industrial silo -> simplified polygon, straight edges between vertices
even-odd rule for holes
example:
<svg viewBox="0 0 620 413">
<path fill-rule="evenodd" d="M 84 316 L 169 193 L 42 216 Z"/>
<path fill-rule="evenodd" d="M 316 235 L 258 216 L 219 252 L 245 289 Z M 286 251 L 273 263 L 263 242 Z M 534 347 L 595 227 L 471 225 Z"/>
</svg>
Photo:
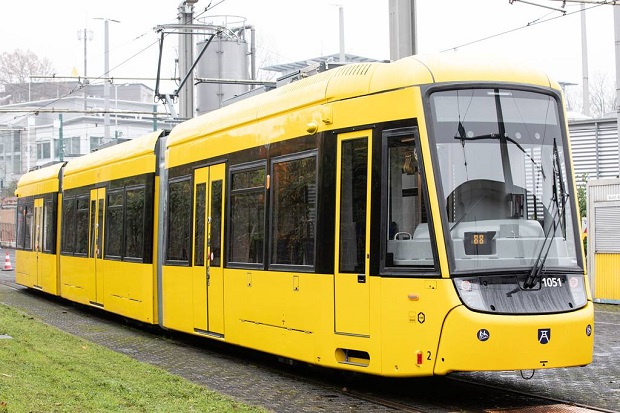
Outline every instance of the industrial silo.
<svg viewBox="0 0 620 413">
<path fill-rule="evenodd" d="M 196 85 L 197 101 L 197 114 L 202 114 L 220 108 L 226 100 L 247 92 L 250 87 L 246 84 L 233 83 L 238 80 L 250 80 L 249 57 L 248 43 L 245 38 L 246 27 L 245 21 L 233 23 L 236 27 L 228 28 L 231 22 L 227 21 L 218 26 L 218 30 L 211 41 L 197 65 L 197 77 L 205 79 L 205 83 L 200 83 Z M 197 56 L 211 37 L 207 36 L 204 40 L 197 42 Z M 214 83 L 213 79 L 220 79 L 230 81 L 227 83 Z"/>
</svg>

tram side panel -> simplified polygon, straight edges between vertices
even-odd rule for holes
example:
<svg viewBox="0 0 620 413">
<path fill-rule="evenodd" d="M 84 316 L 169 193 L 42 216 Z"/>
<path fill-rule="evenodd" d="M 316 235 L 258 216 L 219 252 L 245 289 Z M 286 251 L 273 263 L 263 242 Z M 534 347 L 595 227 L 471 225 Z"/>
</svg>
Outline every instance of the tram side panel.
<svg viewBox="0 0 620 413">
<path fill-rule="evenodd" d="M 317 167 L 323 160 L 317 151 L 318 136 L 297 139 L 294 143 L 287 138 L 270 144 L 268 154 L 253 148 L 231 148 L 237 142 L 251 142 L 257 139 L 252 133 L 262 129 L 282 131 L 275 119 L 272 126 L 253 126 L 229 132 L 235 136 L 248 134 L 248 139 L 230 139 L 225 143 L 217 143 L 221 136 L 212 136 L 200 142 L 200 147 L 216 157 L 195 162 L 196 167 L 189 176 L 182 172 L 183 168 L 169 170 L 166 258 L 163 268 L 162 324 L 167 328 L 223 339 L 228 342 L 313 363 L 317 360 L 316 347 L 333 329 L 333 276 L 324 272 L 325 268 L 319 268 L 319 258 L 314 259 L 315 254 L 332 254 L 332 244 L 317 234 L 326 234 L 333 239 L 333 226 L 321 229 L 314 216 L 310 219 L 304 215 L 293 223 L 288 217 L 280 216 L 281 229 L 276 241 L 271 240 L 272 233 L 264 226 L 274 218 L 265 216 L 269 211 L 267 175 L 271 175 L 272 186 L 276 186 L 288 171 L 305 171 L 294 178 L 304 180 L 302 191 L 305 199 L 315 203 L 324 196 L 317 189 Z M 225 240 L 221 263 L 212 262 L 213 245 L 203 245 L 201 239 L 213 239 L 214 211 L 209 209 L 210 227 L 202 225 L 201 210 L 200 191 L 206 191 L 201 182 L 206 182 L 207 198 L 213 201 L 212 187 L 221 178 L 213 178 L 219 163 L 216 156 L 226 156 L 228 172 L 224 179 L 224 210 L 219 212 L 224 222 L 222 233 Z M 212 290 L 215 274 L 223 267 L 223 292 Z M 301 194 L 300 190 L 284 190 L 282 199 L 288 200 Z M 284 201 L 279 204 L 285 213 L 295 214 Z M 212 307 L 210 303 L 217 302 L 219 294 L 223 294 L 221 307 Z M 223 318 L 223 328 L 215 327 L 214 318 Z M 176 156 L 195 153 L 180 147 Z M 284 235 L 285 229 L 297 229 L 295 234 Z M 210 231 L 210 236 L 202 237 L 201 232 Z M 269 271 L 265 271 L 266 261 L 270 263 Z"/>
<path fill-rule="evenodd" d="M 27 173 L 20 180 L 17 185 L 16 194 L 18 198 L 17 217 L 17 233 L 15 270 L 17 283 L 24 286 L 37 289 L 53 295 L 59 295 L 59 283 L 57 246 L 58 204 L 60 198 L 59 189 L 59 178 L 64 164 L 61 163 Z"/>
<path fill-rule="evenodd" d="M 342 144 L 345 152 L 351 144 L 368 148 L 373 146 L 373 132 L 377 124 L 367 127 L 343 128 L 342 139 L 330 132 L 324 133 L 325 145 L 319 155 L 319 197 L 322 201 L 317 218 L 316 251 L 325 254 L 313 272 L 287 271 L 285 266 L 273 265 L 279 243 L 266 238 L 254 244 L 266 256 L 245 261 L 253 254 L 249 239 L 245 258 L 230 251 L 242 243 L 231 226 L 239 223 L 233 211 L 227 213 L 227 263 L 224 294 L 225 341 L 312 363 L 368 373 L 395 375 L 431 375 L 443 315 L 454 305 L 454 294 L 450 294 L 451 283 L 436 279 L 380 278 L 376 272 L 364 274 L 361 281 L 357 281 L 358 274 L 342 274 L 355 282 L 336 285 L 334 271 L 335 223 L 327 218 L 335 216 L 336 146 Z M 194 303 L 206 292 L 197 280 L 206 277 L 206 268 L 200 268 L 197 274 L 192 273 L 196 258 L 187 252 L 196 253 L 196 246 L 185 241 L 183 248 L 171 243 L 170 232 L 183 228 L 186 233 L 173 235 L 176 240 L 195 239 L 195 224 L 177 220 L 176 215 L 185 216 L 196 209 L 191 205 L 176 205 L 180 198 L 196 202 L 189 176 L 172 176 L 168 191 L 186 195 L 169 197 L 168 238 L 168 248 L 175 249 L 164 267 L 163 298 L 164 326 L 196 334 L 209 333 L 209 328 L 200 327 L 196 321 L 201 319 L 206 309 Z M 322 111 L 346 124 L 356 125 L 360 119 L 377 122 L 392 116 L 376 109 L 382 107 L 394 108 L 401 125 L 411 125 L 411 121 L 403 123 L 402 119 L 411 118 L 405 104 L 394 106 L 388 96 L 378 95 L 335 104 Z M 274 175 L 272 167 L 283 155 L 295 155 L 300 145 L 288 144 L 288 152 L 277 152 L 278 142 L 272 142 L 264 164 L 251 164 L 252 159 L 245 159 L 248 173 L 267 167 L 265 174 Z M 244 172 L 231 155 L 231 188 L 227 193 L 227 208 L 231 208 L 231 199 L 238 193 L 248 197 L 254 188 L 235 188 L 235 174 Z M 273 212 L 275 179 L 273 175 L 269 195 L 271 204 L 266 205 L 267 222 L 273 226 L 277 219 Z M 398 99 L 412 100 L 411 91 L 394 91 Z M 424 363 L 416 364 L 418 349 L 424 352 Z M 376 174 L 382 169 L 370 164 L 365 170 Z M 409 294 L 423 296 L 422 302 L 413 302 Z M 361 300 L 356 287 L 363 288 L 366 299 Z M 273 236 L 274 228 L 269 228 L 265 236 Z M 265 125 L 266 130 L 283 130 L 287 128 L 271 128 Z M 318 267 L 325 260 L 330 268 Z M 368 195 L 368 200 L 380 198 L 376 195 Z M 333 295 L 336 288 L 339 292 L 339 300 Z M 346 181 L 341 188 L 350 189 Z M 369 182 L 380 177 L 371 175 Z M 377 215 L 379 203 L 373 206 Z M 265 261 L 270 271 L 265 271 Z"/>
<path fill-rule="evenodd" d="M 108 189 L 107 194 L 94 196 L 78 195 L 77 199 L 65 198 L 65 219 L 63 228 L 61 264 L 62 272 L 62 284 L 61 289 L 63 297 L 84 304 L 97 306 L 111 312 L 149 323 L 155 323 L 155 265 L 153 260 L 154 184 L 152 175 L 131 178 L 132 182 L 140 182 L 137 186 L 120 183 L 103 185 L 98 191 Z"/>
<path fill-rule="evenodd" d="M 96 210 L 91 211 L 90 195 L 88 189 L 77 188 L 64 191 L 61 212 L 62 219 L 61 234 L 60 264 L 61 272 L 61 297 L 86 305 L 98 304 L 94 282 L 95 275 L 94 258 L 95 246 L 89 237 L 94 237 Z"/>
<path fill-rule="evenodd" d="M 148 323 L 156 323 L 156 248 L 154 251 L 155 200 L 157 195 L 155 171 L 156 167 L 155 146 L 162 131 L 157 131 L 134 140 L 81 157 L 69 163 L 65 171 L 64 199 L 62 205 L 61 257 L 62 279 L 61 291 L 64 298 L 84 304 L 95 306 L 114 313 Z"/>
<path fill-rule="evenodd" d="M 17 235 L 15 256 L 16 258 L 16 267 L 15 271 L 16 277 L 16 282 L 21 285 L 32 288 L 38 284 L 37 275 L 37 253 L 34 249 L 32 238 L 33 233 L 34 203 L 34 197 L 21 198 L 18 200 L 17 215 Z"/>
</svg>

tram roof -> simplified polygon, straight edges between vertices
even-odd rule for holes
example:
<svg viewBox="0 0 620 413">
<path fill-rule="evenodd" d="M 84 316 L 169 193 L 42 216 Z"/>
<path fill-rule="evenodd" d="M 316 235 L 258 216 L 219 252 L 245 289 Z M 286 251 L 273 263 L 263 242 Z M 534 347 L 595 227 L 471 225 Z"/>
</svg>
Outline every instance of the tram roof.
<svg viewBox="0 0 620 413">
<path fill-rule="evenodd" d="M 64 178 L 63 187 L 70 188 L 89 183 L 105 182 L 111 180 L 147 173 L 154 172 L 156 167 L 154 150 L 157 140 L 163 131 L 159 130 L 123 143 L 93 152 L 71 160 L 67 164 L 63 173 Z M 78 183 L 74 180 L 79 180 L 81 176 L 86 181 Z"/>
<path fill-rule="evenodd" d="M 453 82 L 505 82 L 527 84 L 560 89 L 558 84 L 552 81 L 542 72 L 519 62 L 502 60 L 493 56 L 485 56 L 448 53 L 433 55 L 417 55 L 404 58 L 391 63 L 377 62 L 365 62 L 341 66 L 252 97 L 192 119 L 176 126 L 170 133 L 167 142 L 168 148 L 217 132 L 245 125 L 258 119 L 270 117 L 296 109 L 344 99 L 412 86 Z"/>
<path fill-rule="evenodd" d="M 59 191 L 59 174 L 61 169 L 66 163 L 58 163 L 35 170 L 23 175 L 18 181 L 17 188 L 15 192 L 18 197 L 22 197 L 41 194 L 57 192 Z"/>
</svg>

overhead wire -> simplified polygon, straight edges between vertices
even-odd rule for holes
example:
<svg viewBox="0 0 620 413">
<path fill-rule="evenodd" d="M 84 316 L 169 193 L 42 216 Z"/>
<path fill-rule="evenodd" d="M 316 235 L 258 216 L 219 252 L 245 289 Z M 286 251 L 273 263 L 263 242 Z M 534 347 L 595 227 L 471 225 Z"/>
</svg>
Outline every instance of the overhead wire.
<svg viewBox="0 0 620 413">
<path fill-rule="evenodd" d="M 451 51 L 455 51 L 461 48 L 492 39 L 498 37 L 521 30 L 531 27 L 535 25 L 546 23 L 560 18 L 587 11 L 597 7 L 615 3 L 615 1 L 611 0 L 603 3 L 597 4 L 592 5 L 592 6 L 570 12 L 563 13 L 562 15 L 556 16 L 546 19 L 543 18 L 549 15 L 550 13 L 540 18 L 527 23 L 525 26 L 521 26 L 488 36 L 453 47 L 441 51 L 441 53 Z"/>
<path fill-rule="evenodd" d="M 13 117 L 14 121 L 23 118 L 32 114 L 37 115 L 40 109 L 48 107 L 59 101 L 71 96 L 81 90 L 89 84 L 89 85 L 93 83 L 93 81 L 90 82 L 81 83 L 78 80 L 78 84 L 70 91 L 35 109 L 29 111 L 25 111 L 23 114 Z M 94 79 L 95 83 L 99 79 L 109 77 L 109 73 L 119 68 L 146 51 L 150 48 L 159 43 L 159 39 L 156 40 L 112 68 L 106 73 L 104 73 Z M 211 7 L 212 2 L 198 15 L 193 18 L 193 22 L 202 15 L 216 6 L 224 2 L 226 0 L 221 0 Z M 148 34 L 148 32 L 144 32 L 133 39 L 130 43 L 134 42 Z M 167 37 L 168 33 L 163 35 Z"/>
<path fill-rule="evenodd" d="M 557 19 L 563 17 L 590 10 L 594 8 L 615 3 L 611 0 L 584 8 L 583 10 L 580 9 L 549 18 L 545 18 L 549 13 L 540 18 L 527 23 L 526 25 L 517 27 L 472 41 L 455 46 L 447 49 L 441 50 L 442 53 L 455 50 L 502 36 L 540 24 L 546 23 Z M 109 73 L 126 64 L 138 56 L 159 43 L 159 39 L 156 40 L 112 68 L 106 73 L 104 73 L 95 79 L 99 79 L 109 77 Z M 84 88 L 86 84 L 79 83 L 73 90 L 56 99 L 52 100 L 41 108 L 46 107 L 72 95 Z M 212 0 L 204 9 L 204 10 L 193 18 L 193 22 L 204 14 L 227 0 L 221 0 L 214 4 Z M 22 115 L 18 115 L 13 119 L 18 119 L 22 117 L 27 116 L 32 113 L 38 113 L 35 109 Z M 132 40 L 133 42 L 147 35 L 148 31 L 139 35 Z M 168 33 L 163 35 L 167 37 Z"/>
</svg>

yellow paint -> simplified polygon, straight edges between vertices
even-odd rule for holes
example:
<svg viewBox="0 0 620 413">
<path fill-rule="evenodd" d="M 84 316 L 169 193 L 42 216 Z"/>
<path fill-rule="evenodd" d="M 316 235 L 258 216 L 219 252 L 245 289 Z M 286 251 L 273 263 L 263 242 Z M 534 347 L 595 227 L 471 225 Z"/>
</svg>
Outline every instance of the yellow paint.
<svg viewBox="0 0 620 413">
<path fill-rule="evenodd" d="M 595 273 L 594 284 L 594 297 L 597 299 L 612 300 L 620 300 L 620 254 L 615 254 L 595 253 L 594 258 Z"/>
<path fill-rule="evenodd" d="M 593 319 L 594 313 L 593 303 L 589 302 L 586 308 L 578 311 L 558 314 L 518 316 L 503 316 L 471 312 L 461 306 L 452 311 L 447 315 L 439 341 L 439 348 L 435 374 L 446 374 L 452 371 L 507 370 L 524 370 L 588 365 L 592 360 L 594 335 L 586 336 L 587 325 L 594 327 Z M 540 344 L 538 340 L 538 328 L 551 328 L 550 342 L 546 344 Z M 477 337 L 477 332 L 484 327 L 489 333 L 488 341 L 480 341 Z"/>
<path fill-rule="evenodd" d="M 16 274 L 16 283 L 28 287 L 37 289 L 53 295 L 59 295 L 59 290 L 57 272 L 57 255 L 43 251 L 44 223 L 43 224 L 44 202 L 44 198 L 35 198 L 33 203 L 34 209 L 31 237 L 32 235 L 32 250 L 28 251 L 24 250 L 16 250 L 16 262 L 14 263 Z M 39 189 L 46 190 L 45 185 L 41 185 Z"/>
<path fill-rule="evenodd" d="M 64 164 L 63 163 L 60 163 L 33 171 L 23 175 L 18 182 L 15 193 L 17 197 L 21 198 L 49 193 L 57 193 L 59 190 L 59 176 L 60 170 Z"/>
<path fill-rule="evenodd" d="M 65 168 L 63 180 L 63 190 L 82 187 L 95 183 L 105 182 L 113 180 L 148 173 L 155 172 L 156 159 L 153 149 L 158 138 L 162 132 L 156 131 L 125 143 L 100 150 L 80 157 L 70 161 Z"/>
<path fill-rule="evenodd" d="M 92 273 L 85 271 L 85 262 L 86 258 L 70 256 L 60 255 L 61 281 L 61 297 L 83 304 L 89 304 L 90 298 L 94 293 L 94 286 Z"/>
<path fill-rule="evenodd" d="M 103 290 L 103 302 L 105 310 L 127 317 L 148 323 L 153 323 L 155 310 L 154 301 L 154 297 L 156 293 L 152 278 L 153 268 L 152 264 L 133 263 L 111 260 L 104 260 L 104 266 L 105 276 Z"/>
<path fill-rule="evenodd" d="M 163 320 L 159 320 L 165 327 L 179 331 L 190 333 L 194 333 L 193 318 L 193 305 L 192 300 L 187 298 L 193 296 L 192 271 L 192 267 L 178 266 L 163 266 L 162 284 L 163 292 L 162 296 L 163 316 Z"/>
</svg>

